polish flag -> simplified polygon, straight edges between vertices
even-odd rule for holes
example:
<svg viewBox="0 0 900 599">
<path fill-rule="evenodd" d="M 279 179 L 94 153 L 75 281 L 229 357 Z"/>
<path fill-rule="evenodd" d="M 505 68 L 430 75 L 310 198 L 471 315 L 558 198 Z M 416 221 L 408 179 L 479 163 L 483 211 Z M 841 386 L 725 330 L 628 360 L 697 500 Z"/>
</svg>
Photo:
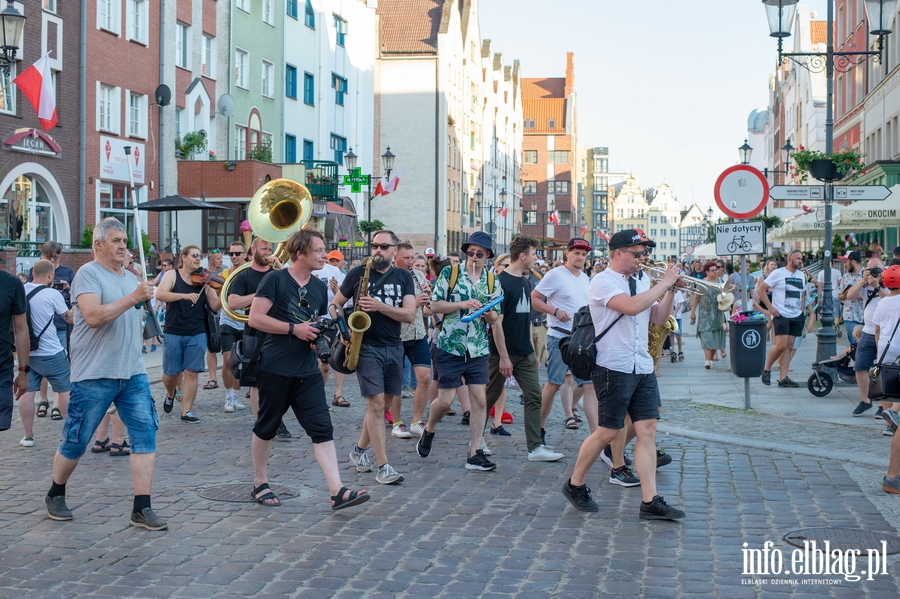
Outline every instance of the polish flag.
<svg viewBox="0 0 900 599">
<path fill-rule="evenodd" d="M 13 80 L 32 105 L 40 121 L 42 129 L 46 131 L 57 125 L 56 96 L 53 84 L 49 62 L 49 53 L 47 53 Z"/>
<path fill-rule="evenodd" d="M 559 218 L 558 211 L 553 211 L 555 212 L 551 213 L 548 219 L 548 222 L 554 224 L 555 226 L 559 226 Z"/>
<path fill-rule="evenodd" d="M 608 238 L 606 234 L 603 230 L 599 230 L 598 232 L 600 239 L 604 241 L 608 241 Z"/>
<path fill-rule="evenodd" d="M 580 236 L 585 238 L 587 230 L 586 226 L 582 226 L 580 229 Z"/>
<path fill-rule="evenodd" d="M 508 216 L 509 208 L 503 208 L 502 211 L 502 215 L 505 219 Z"/>
<path fill-rule="evenodd" d="M 389 179 L 388 179 L 386 175 L 381 178 L 377 185 L 373 196 L 385 196 L 396 190 L 399 184 L 399 172 Z"/>
</svg>

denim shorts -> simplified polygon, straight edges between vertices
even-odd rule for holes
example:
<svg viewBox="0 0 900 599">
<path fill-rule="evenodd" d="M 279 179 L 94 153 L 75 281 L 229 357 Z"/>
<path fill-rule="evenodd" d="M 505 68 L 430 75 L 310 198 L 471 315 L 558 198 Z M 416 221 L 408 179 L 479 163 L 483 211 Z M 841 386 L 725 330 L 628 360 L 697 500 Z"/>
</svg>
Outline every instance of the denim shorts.
<svg viewBox="0 0 900 599">
<path fill-rule="evenodd" d="M 403 342 L 403 346 L 405 357 L 408 358 L 413 367 L 424 367 L 431 368 L 432 363 L 429 345 L 427 337 L 419 340 L 411 340 Z"/>
<path fill-rule="evenodd" d="M 116 406 L 118 413 L 128 430 L 133 453 L 156 453 L 156 433 L 159 427 L 158 417 L 146 374 L 139 374 L 127 379 L 96 379 L 74 382 L 71 387 L 71 394 L 66 417 L 62 430 L 62 440 L 57 450 L 67 459 L 76 460 L 82 456 L 93 439 L 96 429 L 112 404 Z"/>
<path fill-rule="evenodd" d="M 877 359 L 877 347 L 874 335 L 866 333 L 862 333 L 861 338 L 857 344 L 854 363 L 854 372 L 867 371 L 874 366 Z"/>
<path fill-rule="evenodd" d="M 678 337 L 682 337 L 682 329 L 683 331 L 682 323 L 682 319 L 680 318 L 676 318 L 677 329 L 676 336 Z"/>
<path fill-rule="evenodd" d="M 54 391 L 64 393 L 70 391 L 70 366 L 64 350 L 52 356 L 30 356 L 29 363 L 30 368 L 28 391 L 33 392 L 38 391 L 42 380 L 46 378 L 52 386 Z"/>
<path fill-rule="evenodd" d="M 562 360 L 559 346 L 560 338 L 547 335 L 547 342 L 548 357 L 547 366 L 547 379 L 549 383 L 560 386 L 564 383 L 564 378 L 569 370 L 568 366 Z M 577 386 L 581 386 L 592 381 L 581 379 L 572 375 Z"/>
<path fill-rule="evenodd" d="M 595 366 L 592 376 L 594 388 L 598 403 L 598 426 L 615 430 L 623 428 L 626 413 L 631 416 L 632 421 L 655 419 L 659 418 L 660 397 L 655 373 L 643 374 L 624 373 L 597 366 Z"/>
<path fill-rule="evenodd" d="M 362 345 L 360 351 L 356 372 L 361 394 L 365 397 L 369 397 L 383 393 L 395 396 L 401 396 L 403 369 L 403 362 L 404 354 L 402 345 L 390 346 L 376 346 Z"/>
<path fill-rule="evenodd" d="M 206 333 L 201 333 L 191 336 L 183 336 L 166 333 L 163 351 L 163 373 L 167 376 L 174 376 L 186 370 L 197 372 L 205 371 L 206 362 L 205 357 L 207 350 Z"/>
<path fill-rule="evenodd" d="M 490 380 L 489 373 L 488 355 L 474 358 L 455 355 L 437 348 L 436 355 L 436 362 L 439 372 L 437 381 L 439 389 L 454 389 L 466 385 L 487 385 Z"/>
</svg>

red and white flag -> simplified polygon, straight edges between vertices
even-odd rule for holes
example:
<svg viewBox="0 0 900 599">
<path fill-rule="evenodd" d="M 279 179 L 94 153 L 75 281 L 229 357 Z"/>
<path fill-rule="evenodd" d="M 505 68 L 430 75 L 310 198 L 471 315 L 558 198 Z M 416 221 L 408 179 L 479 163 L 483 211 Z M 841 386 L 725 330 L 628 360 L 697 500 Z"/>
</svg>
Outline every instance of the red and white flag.
<svg viewBox="0 0 900 599">
<path fill-rule="evenodd" d="M 381 178 L 377 185 L 373 196 L 385 196 L 396 190 L 399 184 L 399 172 L 389 179 L 388 179 L 386 175 Z"/>
<path fill-rule="evenodd" d="M 505 219 L 507 217 L 509 212 L 509 208 L 503 208 L 502 211 L 502 215 Z"/>
<path fill-rule="evenodd" d="M 47 131 L 57 125 L 56 96 L 53 84 L 49 62 L 49 52 L 25 70 L 13 80 L 32 105 L 41 123 L 42 130 Z"/>
<path fill-rule="evenodd" d="M 585 238 L 587 230 L 586 226 L 582 226 L 580 229 L 580 236 Z"/>
<path fill-rule="evenodd" d="M 555 212 L 551 213 L 548 219 L 548 222 L 554 224 L 555 226 L 559 226 L 559 218 L 558 211 L 553 211 Z"/>
<path fill-rule="evenodd" d="M 598 230 L 598 234 L 601 240 L 606 241 L 608 241 L 608 238 L 605 231 L 601 230 Z"/>
</svg>

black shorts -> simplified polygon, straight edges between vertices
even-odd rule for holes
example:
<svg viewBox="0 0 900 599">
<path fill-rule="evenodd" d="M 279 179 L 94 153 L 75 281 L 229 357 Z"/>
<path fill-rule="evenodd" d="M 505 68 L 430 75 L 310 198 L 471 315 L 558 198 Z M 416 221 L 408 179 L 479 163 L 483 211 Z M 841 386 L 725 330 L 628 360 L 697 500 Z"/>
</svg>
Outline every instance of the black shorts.
<svg viewBox="0 0 900 599">
<path fill-rule="evenodd" d="M 805 321 L 805 317 L 802 313 L 801 315 L 791 318 L 780 316 L 774 318 L 774 330 L 776 336 L 783 335 L 788 335 L 794 337 L 802 336 Z"/>
<path fill-rule="evenodd" d="M 432 358 L 427 337 L 419 340 L 411 340 L 403 342 L 404 355 L 410 362 L 413 367 L 424 367 L 431 368 L 432 362 Z"/>
<path fill-rule="evenodd" d="M 485 356 L 474 358 L 459 356 L 437 349 L 437 357 L 435 362 L 436 370 L 440 370 L 437 380 L 439 389 L 453 389 L 464 385 L 486 385 L 490 381 L 488 362 L 489 356 Z"/>
<path fill-rule="evenodd" d="M 221 349 L 222 353 L 231 352 L 233 346 L 235 342 L 242 339 L 244 331 L 243 329 L 236 329 L 228 325 L 221 325 L 220 327 Z"/>
<path fill-rule="evenodd" d="M 270 440 L 276 436 L 280 424 L 288 409 L 292 409 L 300 424 L 313 443 L 323 443 L 333 440 L 333 428 L 329 410 L 326 401 L 323 377 L 319 371 L 302 378 L 281 376 L 260 370 L 258 374 L 259 404 L 259 412 L 253 431 L 259 439 Z"/>
<path fill-rule="evenodd" d="M 596 365 L 591 376 L 598 403 L 598 426 L 615 430 L 623 428 L 626 413 L 631 416 L 632 421 L 658 419 L 659 415 L 660 398 L 657 379 L 654 373 L 644 374 L 622 373 Z"/>
<path fill-rule="evenodd" d="M 390 346 L 376 346 L 362 345 L 360 351 L 356 372 L 361 394 L 366 397 L 382 394 L 401 396 L 404 351 L 402 345 Z"/>
</svg>

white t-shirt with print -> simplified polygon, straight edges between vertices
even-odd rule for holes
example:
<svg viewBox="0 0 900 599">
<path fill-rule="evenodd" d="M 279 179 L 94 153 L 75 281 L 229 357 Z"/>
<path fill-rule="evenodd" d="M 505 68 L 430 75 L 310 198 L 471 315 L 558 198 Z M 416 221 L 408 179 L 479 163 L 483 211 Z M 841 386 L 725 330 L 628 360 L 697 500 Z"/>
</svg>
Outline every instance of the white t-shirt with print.
<svg viewBox="0 0 900 599">
<path fill-rule="evenodd" d="M 806 274 L 799 270 L 792 272 L 785 267 L 775 269 L 764 281 L 773 291 L 772 302 L 773 306 L 782 317 L 793 318 L 801 315 L 803 306 L 801 299 L 806 287 Z"/>
<path fill-rule="evenodd" d="M 588 297 L 591 281 L 585 273 L 579 271 L 577 276 L 573 275 L 564 265 L 553 269 L 546 273 L 536 287 L 537 292 L 546 297 L 546 303 L 555 308 L 566 312 L 573 317 L 580 308 L 588 304 Z M 547 315 L 548 329 L 547 336 L 561 338 L 565 335 L 551 327 L 557 327 L 567 331 L 571 330 L 572 321 L 562 322 L 551 313 Z"/>
<path fill-rule="evenodd" d="M 882 363 L 892 363 L 900 354 L 900 329 L 891 337 L 892 333 L 900 318 L 900 296 L 890 296 L 881 299 L 876 309 L 872 319 L 873 324 L 879 327 L 879 335 L 876 359 L 879 359 L 890 341 L 890 346 Z"/>
</svg>

